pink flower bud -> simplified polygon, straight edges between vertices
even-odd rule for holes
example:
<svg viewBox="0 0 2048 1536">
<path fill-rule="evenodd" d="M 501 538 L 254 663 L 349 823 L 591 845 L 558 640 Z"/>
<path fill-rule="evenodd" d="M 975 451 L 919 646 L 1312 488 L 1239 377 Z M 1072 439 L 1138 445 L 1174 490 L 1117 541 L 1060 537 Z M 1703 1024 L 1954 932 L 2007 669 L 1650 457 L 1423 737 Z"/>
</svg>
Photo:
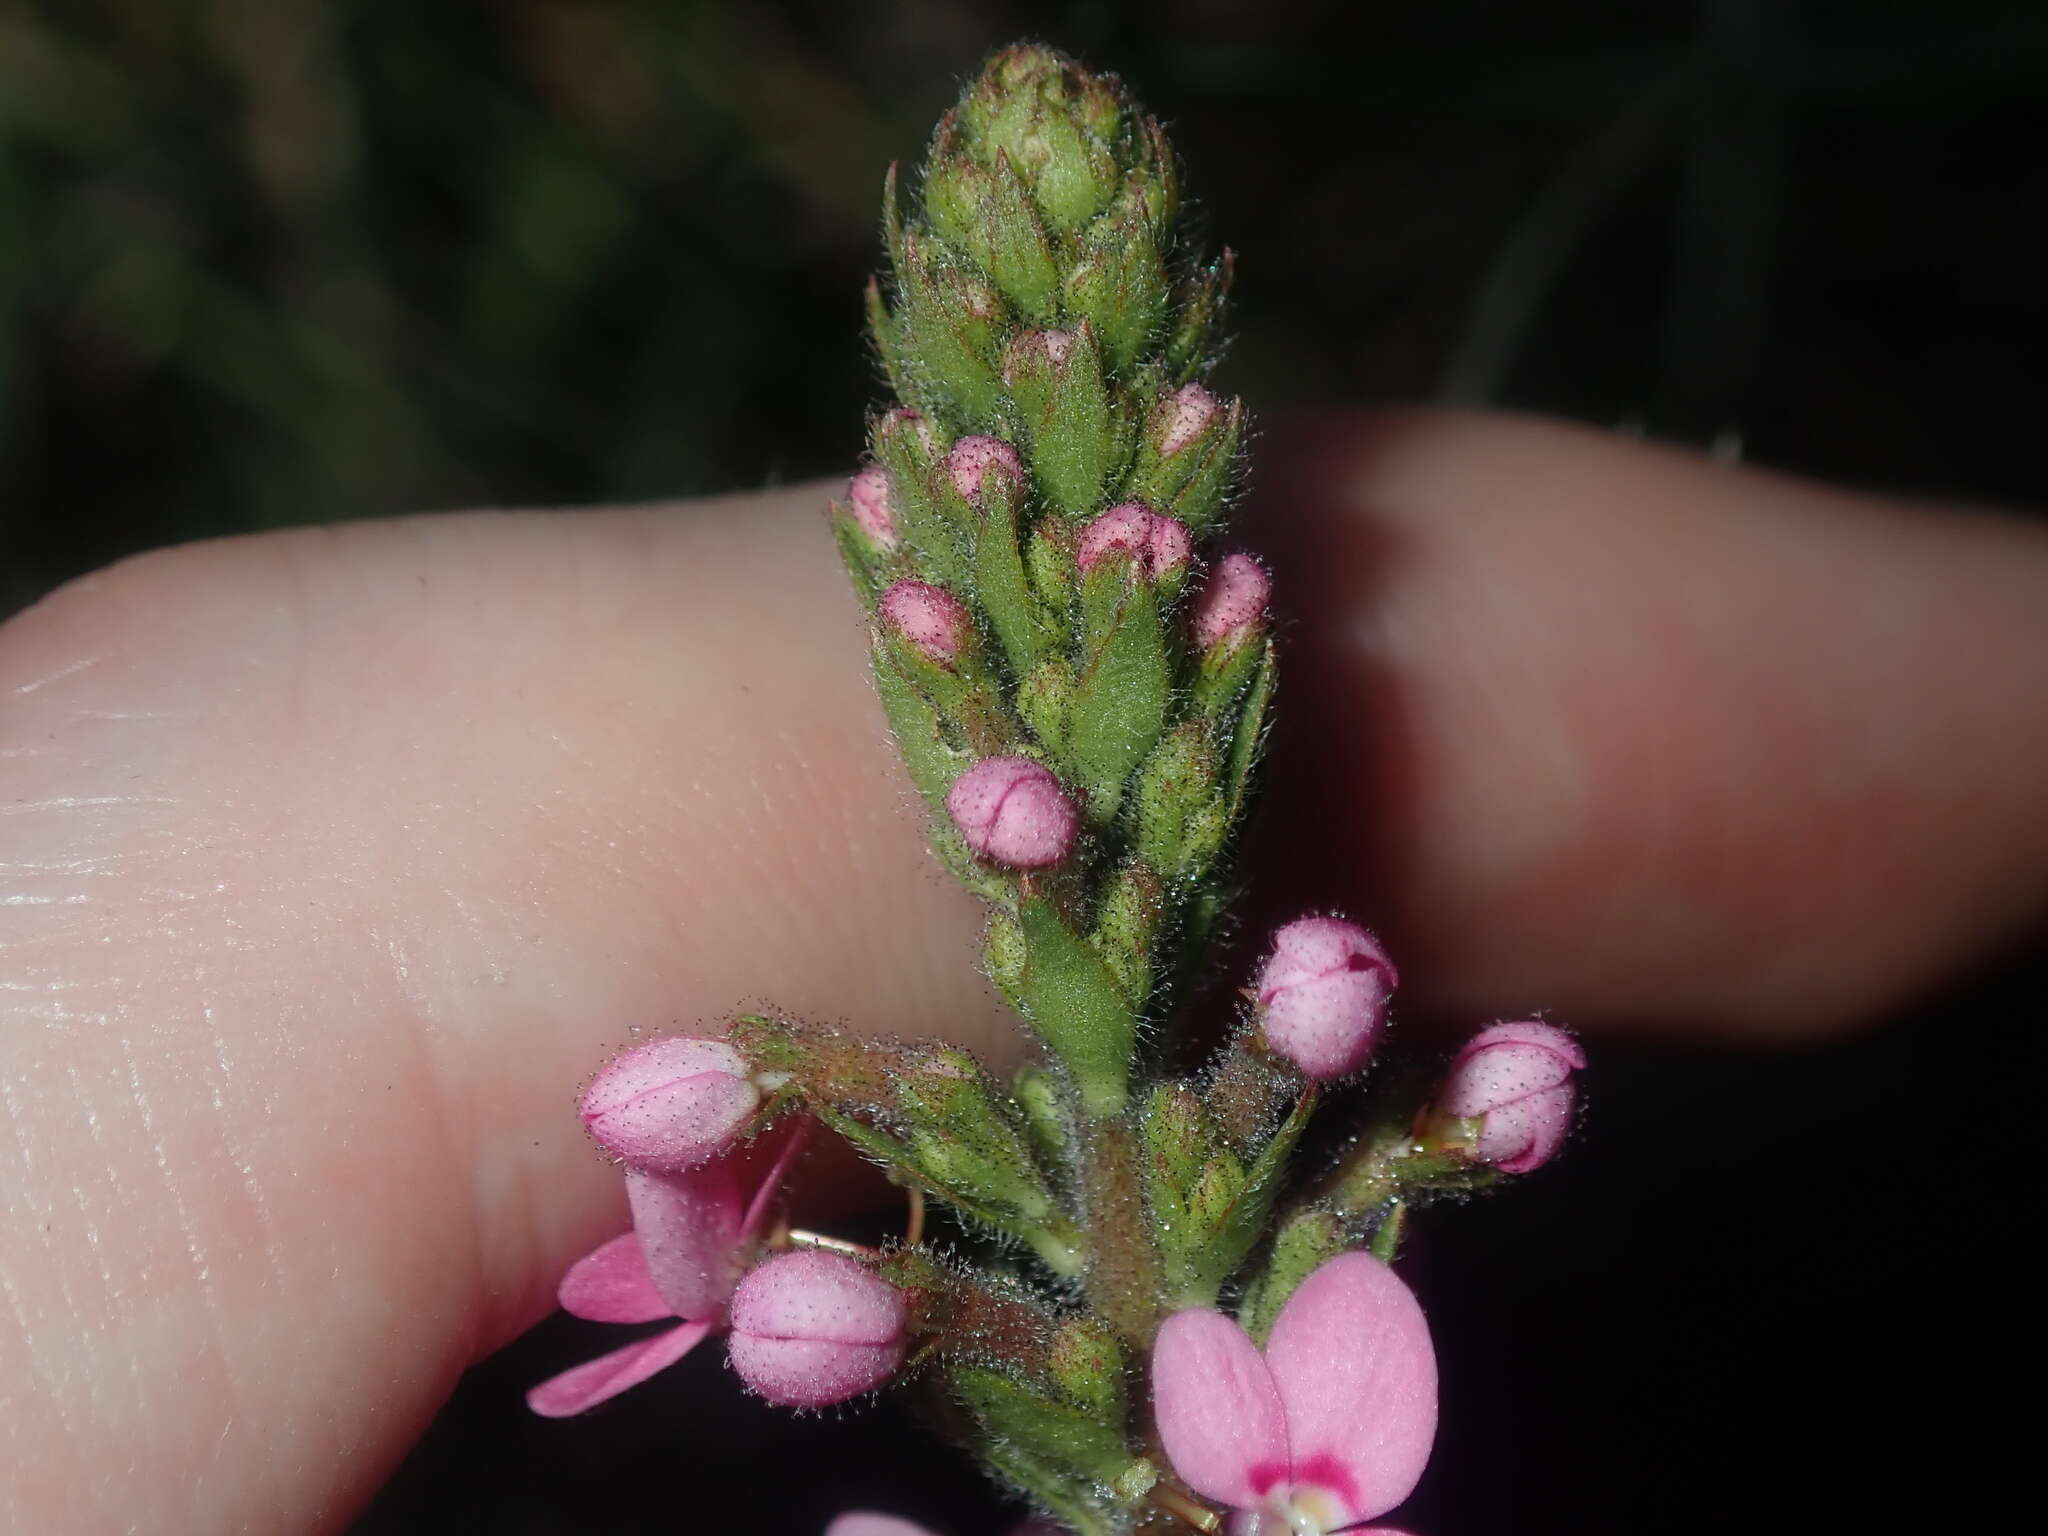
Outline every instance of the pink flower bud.
<svg viewBox="0 0 2048 1536">
<path fill-rule="evenodd" d="M 596 1076 L 583 1096 L 581 1111 L 587 1129 L 599 1144 L 637 1170 L 674 1175 L 700 1166 L 728 1148 L 759 1106 L 760 1095 L 739 1052 L 724 1041 L 665 1036 L 624 1051 Z"/>
<path fill-rule="evenodd" d="M 939 665 L 951 667 L 972 638 L 974 621 L 965 606 L 944 588 L 912 579 L 899 580 L 884 592 L 878 604 L 883 625 Z"/>
<path fill-rule="evenodd" d="M 920 411 L 907 407 L 897 407 L 886 413 L 877 426 L 877 438 L 885 443 L 906 432 L 914 434 L 920 449 L 927 459 L 936 456 L 938 447 L 937 440 L 929 421 Z"/>
<path fill-rule="evenodd" d="M 1217 397 L 1201 385 L 1192 383 L 1182 387 L 1172 398 L 1170 415 L 1167 419 L 1158 445 L 1161 458 L 1171 458 L 1208 430 L 1221 415 L 1224 408 Z"/>
<path fill-rule="evenodd" d="M 1271 581 L 1265 569 L 1248 554 L 1232 553 L 1217 563 L 1195 607 L 1191 627 L 1196 647 L 1204 652 L 1240 643 L 1264 617 L 1271 593 Z"/>
<path fill-rule="evenodd" d="M 1129 555 L 1140 570 L 1155 581 L 1186 568 L 1192 555 L 1192 541 L 1187 527 L 1174 518 L 1158 514 L 1135 500 L 1114 506 L 1086 526 L 1080 534 L 1076 550 L 1076 565 L 1084 572 L 1115 553 Z"/>
<path fill-rule="evenodd" d="M 1398 980 L 1394 966 L 1371 933 L 1357 925 L 1335 917 L 1307 917 L 1285 925 L 1275 933 L 1273 950 L 1257 979 L 1256 995 L 1268 1044 L 1312 1079 L 1335 1079 L 1359 1070 L 1368 1060 L 1386 1023 L 1388 999 Z"/>
<path fill-rule="evenodd" d="M 896 548 L 899 540 L 892 513 L 888 473 L 878 465 L 869 465 L 857 472 L 849 482 L 846 494 L 854 519 L 868 536 L 887 548 Z"/>
<path fill-rule="evenodd" d="M 946 467 L 958 492 L 970 505 L 978 506 L 983 482 L 990 464 L 1001 464 L 1020 484 L 1023 478 L 1022 464 L 1014 448 L 1002 440 L 988 436 L 970 435 L 958 439 L 946 458 Z"/>
<path fill-rule="evenodd" d="M 818 1407 L 847 1400 L 883 1384 L 894 1372 L 904 1357 L 908 1310 L 899 1290 L 850 1257 L 812 1249 L 787 1252 L 752 1271 L 731 1298 L 729 1355 L 735 1369 L 752 1390 L 772 1403 L 795 1408 Z"/>
<path fill-rule="evenodd" d="M 1543 1165 L 1560 1150 L 1570 1126 L 1575 1096 L 1573 1074 L 1587 1065 L 1584 1051 L 1566 1031 L 1534 1020 L 1493 1025 L 1470 1040 L 1452 1064 L 1437 1106 L 1444 1114 L 1483 1121 L 1476 1156 L 1507 1173 L 1523 1174 Z"/>
<path fill-rule="evenodd" d="M 1078 821 L 1077 811 L 1052 772 L 1034 760 L 1020 756 L 1002 756 L 980 760 L 957 780 L 947 796 L 947 809 L 973 851 L 981 857 L 1019 869 L 1038 869 L 1056 865 L 1065 859 L 1073 847 Z"/>
</svg>

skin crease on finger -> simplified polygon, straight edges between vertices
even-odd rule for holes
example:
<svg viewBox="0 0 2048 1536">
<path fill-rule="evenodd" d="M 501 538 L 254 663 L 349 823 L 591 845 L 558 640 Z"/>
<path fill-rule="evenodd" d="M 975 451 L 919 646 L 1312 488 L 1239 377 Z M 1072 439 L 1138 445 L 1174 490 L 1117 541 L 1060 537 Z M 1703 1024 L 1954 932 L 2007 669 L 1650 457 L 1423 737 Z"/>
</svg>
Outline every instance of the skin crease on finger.
<svg viewBox="0 0 2048 1536">
<path fill-rule="evenodd" d="M 671 509 L 436 518 L 269 536 L 146 556 L 67 589 L 0 630 L 0 1083 L 11 1167 L 0 1200 L 0 1529 L 123 1529 L 145 1508 L 167 1529 L 331 1530 L 372 1491 L 469 1363 L 542 1315 L 566 1260 L 624 1225 L 617 1182 L 576 1128 L 574 1089 L 632 1029 L 689 1028 L 751 1000 L 877 1030 L 1001 1041 L 1009 1031 L 974 968 L 978 914 L 931 866 L 863 673 L 860 622 L 806 489 Z M 1268 436 L 1247 537 L 1272 553 L 1289 618 L 1287 706 L 1260 863 L 1277 902 L 1341 904 L 1387 931 L 1419 1009 L 1482 1018 L 1544 1005 L 1587 1025 L 1635 1020 L 1774 1037 L 1838 1027 L 1932 981 L 2040 916 L 2044 838 L 2031 793 L 2043 763 L 2048 551 L 2038 533 L 1991 518 L 1934 519 L 1546 424 L 1418 416 L 1304 423 Z"/>
</svg>

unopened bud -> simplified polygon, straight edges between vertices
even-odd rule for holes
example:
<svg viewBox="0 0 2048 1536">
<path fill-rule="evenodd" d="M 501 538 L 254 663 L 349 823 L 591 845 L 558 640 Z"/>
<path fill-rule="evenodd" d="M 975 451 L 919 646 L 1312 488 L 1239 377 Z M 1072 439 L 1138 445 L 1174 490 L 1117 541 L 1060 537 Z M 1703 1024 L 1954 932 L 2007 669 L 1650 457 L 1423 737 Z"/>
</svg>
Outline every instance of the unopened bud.
<svg viewBox="0 0 2048 1536">
<path fill-rule="evenodd" d="M 855 520 L 866 534 L 883 547 L 894 549 L 900 542 L 892 511 L 888 473 L 878 465 L 869 465 L 857 472 L 848 483 L 846 496 Z"/>
<path fill-rule="evenodd" d="M 1023 466 L 1017 453 L 1011 445 L 997 438 L 978 435 L 960 437 L 946 457 L 946 468 L 958 493 L 971 506 L 978 506 L 983 483 L 991 465 L 999 465 L 1018 481 L 1023 481 Z"/>
<path fill-rule="evenodd" d="M 599 1144 L 634 1168 L 653 1173 L 677 1173 L 698 1167 L 727 1149 L 758 1108 L 761 1096 L 740 1053 L 726 1041 L 666 1036 L 626 1050 L 599 1073 L 583 1096 L 581 1114 L 588 1131 Z"/>
<path fill-rule="evenodd" d="M 1234 648 L 1257 629 L 1264 617 L 1271 594 L 1271 580 L 1264 568 L 1250 554 L 1232 553 L 1216 564 L 1194 609 L 1191 626 L 1195 647 L 1201 652 Z"/>
<path fill-rule="evenodd" d="M 1442 1114 L 1481 1122 L 1475 1155 L 1511 1175 L 1529 1172 L 1549 1161 L 1562 1146 L 1570 1127 L 1575 1095 L 1573 1074 L 1587 1066 L 1584 1051 L 1567 1031 L 1538 1021 L 1496 1024 L 1472 1038 L 1453 1062 L 1437 1106 Z"/>
<path fill-rule="evenodd" d="M 886 413 L 876 427 L 877 442 L 887 444 L 904 437 L 916 445 L 921 457 L 928 461 L 937 456 L 939 451 L 937 439 L 929 419 L 920 411 L 907 407 L 897 407 Z"/>
<path fill-rule="evenodd" d="M 1267 1044 L 1309 1077 L 1328 1080 L 1347 1076 L 1365 1065 L 1386 1022 L 1388 999 L 1397 981 L 1396 970 L 1374 936 L 1360 926 L 1335 917 L 1307 917 L 1285 925 L 1274 934 L 1274 947 L 1257 980 L 1256 995 Z"/>
<path fill-rule="evenodd" d="M 731 1297 L 729 1355 L 735 1370 L 755 1393 L 777 1405 L 798 1408 L 820 1407 L 850 1399 L 883 1384 L 898 1368 L 905 1353 L 907 1306 L 899 1290 L 850 1257 L 814 1250 L 799 1250 L 780 1255 L 748 1274 Z"/>
<path fill-rule="evenodd" d="M 1038 869 L 1060 864 L 1073 848 L 1079 814 L 1055 775 L 1041 763 L 1019 755 L 981 759 L 955 782 L 947 797 L 947 809 L 975 855 L 1018 869 Z"/>
<path fill-rule="evenodd" d="M 1158 423 L 1158 452 L 1162 458 L 1171 458 L 1209 431 L 1223 414 L 1223 406 L 1216 396 L 1201 385 L 1190 383 L 1176 392 L 1166 409 L 1162 410 Z"/>
<path fill-rule="evenodd" d="M 965 605 L 942 587 L 911 579 L 898 580 L 884 592 L 878 604 L 882 625 L 938 665 L 952 667 L 973 637 L 973 620 Z"/>
<path fill-rule="evenodd" d="M 1192 540 L 1186 527 L 1174 518 L 1159 515 L 1139 501 L 1114 506 L 1083 528 L 1076 547 L 1076 565 L 1084 572 L 1113 555 L 1128 555 L 1138 570 L 1155 582 L 1185 570 L 1192 556 Z"/>
</svg>

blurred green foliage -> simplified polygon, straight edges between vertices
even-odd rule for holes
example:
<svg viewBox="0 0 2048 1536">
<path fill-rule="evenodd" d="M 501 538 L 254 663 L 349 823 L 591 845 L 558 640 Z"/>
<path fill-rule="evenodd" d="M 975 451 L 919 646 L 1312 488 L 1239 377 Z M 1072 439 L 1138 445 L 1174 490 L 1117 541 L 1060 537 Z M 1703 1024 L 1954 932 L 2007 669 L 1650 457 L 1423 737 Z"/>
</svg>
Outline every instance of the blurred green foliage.
<svg viewBox="0 0 2048 1536">
<path fill-rule="evenodd" d="M 858 338 L 881 167 L 916 155 L 931 121 L 989 46 L 1033 32 L 1126 74 L 1174 126 L 1211 228 L 1243 252 L 1241 338 L 1228 382 L 1255 400 L 1432 396 L 1533 405 L 1703 441 L 1738 433 L 1754 452 L 1820 471 L 2010 496 L 2036 493 L 2002 411 L 2027 385 L 2017 357 L 2042 330 L 2038 251 L 2010 234 L 2014 212 L 2039 200 L 2048 16 L 2037 3 L 1721 0 L 1657 7 L 1466 0 L 1421 9 L 1380 0 L 1086 0 L 1038 6 L 983 0 L 434 0 L 0 0 L 0 613 L 100 561 L 165 540 L 429 507 L 650 498 L 812 475 L 850 464 L 875 380 Z"/>
</svg>

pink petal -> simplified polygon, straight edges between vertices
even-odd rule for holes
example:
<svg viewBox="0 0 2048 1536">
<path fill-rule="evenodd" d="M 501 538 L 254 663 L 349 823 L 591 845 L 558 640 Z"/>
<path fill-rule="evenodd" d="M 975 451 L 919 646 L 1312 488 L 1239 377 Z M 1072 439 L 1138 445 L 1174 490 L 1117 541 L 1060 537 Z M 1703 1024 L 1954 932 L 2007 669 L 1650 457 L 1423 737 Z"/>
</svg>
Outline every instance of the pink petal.
<svg viewBox="0 0 2048 1536">
<path fill-rule="evenodd" d="M 835 1519 L 827 1529 L 823 1536 L 937 1536 L 927 1528 L 904 1519 L 871 1512 L 850 1512 Z"/>
<path fill-rule="evenodd" d="M 655 1289 L 674 1315 L 691 1319 L 714 1317 L 722 1308 L 738 1279 L 735 1251 L 742 1224 L 742 1198 L 738 1170 L 732 1158 L 721 1158 L 703 1167 L 679 1174 L 657 1174 L 629 1169 L 625 1177 L 636 1231 Z"/>
<path fill-rule="evenodd" d="M 1531 1095 L 1492 1111 L 1486 1118 L 1477 1149 L 1481 1158 L 1509 1174 L 1529 1172 L 1549 1161 L 1560 1150 L 1570 1130 L 1575 1099 L 1574 1089 L 1568 1084 Z"/>
<path fill-rule="evenodd" d="M 738 1242 L 746 1242 L 756 1235 L 794 1160 L 806 1142 L 815 1123 L 807 1117 L 799 1117 L 780 1151 L 756 1190 L 746 1210 L 738 1238 Z"/>
<path fill-rule="evenodd" d="M 1273 1323 L 1265 1357 L 1285 1410 L 1293 1483 L 1323 1487 L 1344 1505 L 1346 1521 L 1369 1519 L 1393 1508 L 1409 1495 L 1427 1462 L 1437 1423 L 1437 1376 L 1428 1326 L 1411 1291 L 1389 1268 L 1367 1253 L 1350 1253 L 1328 1261 L 1303 1282 Z"/>
<path fill-rule="evenodd" d="M 1535 1020 L 1522 1020 L 1494 1024 L 1483 1031 L 1479 1038 L 1488 1045 L 1509 1043 L 1539 1047 L 1553 1052 L 1565 1058 L 1575 1070 L 1583 1070 L 1589 1065 L 1585 1052 L 1578 1040 L 1567 1030 Z"/>
<path fill-rule="evenodd" d="M 1233 1320 L 1214 1310 L 1192 1309 L 1173 1314 L 1160 1328 L 1153 1356 L 1153 1399 L 1155 1419 L 1166 1454 L 1176 1473 L 1198 1494 L 1242 1509 L 1257 1504 L 1266 1491 L 1286 1476 L 1288 1444 L 1282 1402 L 1266 1362 L 1243 1329 Z"/>
<path fill-rule="evenodd" d="M 822 1339 L 784 1338 L 735 1333 L 728 1340 L 728 1354 L 734 1368 L 757 1395 L 781 1407 L 816 1408 L 843 1402 L 879 1387 L 894 1373 L 906 1352 L 901 1338 L 884 1344 L 854 1344 Z"/>
<path fill-rule="evenodd" d="M 608 1242 L 575 1263 L 562 1280 L 558 1293 L 561 1307 L 575 1315 L 593 1321 L 624 1324 L 641 1323 L 675 1315 L 655 1289 L 638 1236 L 630 1232 Z"/>
<path fill-rule="evenodd" d="M 1542 1045 L 1502 1041 L 1466 1053 L 1450 1074 L 1441 1107 L 1452 1116 L 1476 1116 L 1529 1095 L 1558 1086 L 1570 1079 L 1574 1067 L 1571 1059 Z"/>
<path fill-rule="evenodd" d="M 573 1368 L 537 1386 L 526 1395 L 529 1409 L 545 1417 L 564 1417 L 580 1413 L 636 1385 L 682 1358 L 712 1330 L 709 1321 L 683 1324 Z"/>
</svg>

